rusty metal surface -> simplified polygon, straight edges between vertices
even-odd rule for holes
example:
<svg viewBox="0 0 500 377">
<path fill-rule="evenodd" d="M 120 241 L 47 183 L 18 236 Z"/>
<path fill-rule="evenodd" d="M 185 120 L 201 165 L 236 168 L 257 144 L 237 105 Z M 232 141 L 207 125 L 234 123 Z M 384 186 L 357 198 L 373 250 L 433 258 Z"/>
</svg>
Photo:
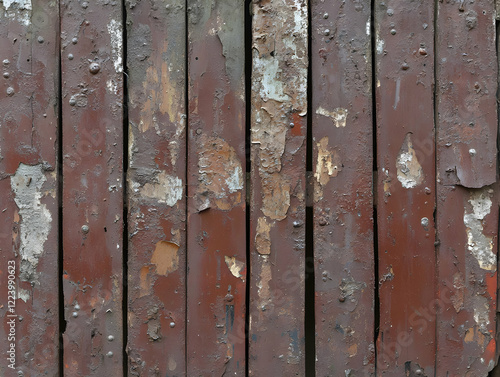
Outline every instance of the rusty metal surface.
<svg viewBox="0 0 500 377">
<path fill-rule="evenodd" d="M 128 279 L 128 338 L 129 376 L 153 375 L 170 376 L 185 376 L 185 348 L 186 262 L 185 213 L 186 209 L 185 190 L 186 147 L 185 132 L 186 119 L 185 110 L 185 16 L 184 1 L 176 0 L 165 5 L 163 1 L 143 2 L 127 1 L 127 54 L 129 104 L 129 127 L 128 214 L 129 218 Z"/>
<path fill-rule="evenodd" d="M 26 7 L 19 1 L 0 3 L 0 42 L 2 77 L 2 90 L 0 99 L 0 315 L 2 322 L 0 329 L 0 350 L 2 357 L 0 364 L 0 376 L 57 376 L 59 351 L 58 294 L 58 216 L 57 171 L 58 108 L 57 99 L 58 77 L 58 36 L 52 25 L 58 23 L 58 2 L 33 1 Z M 16 357 L 10 357 L 13 350 Z"/>
<path fill-rule="evenodd" d="M 434 3 L 429 1 L 419 2 L 390 0 L 375 3 L 375 43 L 377 123 L 378 217 L 378 234 L 380 323 L 377 344 L 377 375 L 382 376 L 434 376 L 434 369 L 436 346 L 434 301 L 435 297 L 435 229 L 433 217 L 435 205 L 435 165 L 433 87 L 434 81 L 434 60 L 433 37 Z"/>
<path fill-rule="evenodd" d="M 188 125 L 188 168 L 187 260 L 188 264 L 187 293 L 187 376 L 207 375 L 216 376 L 228 375 L 245 376 L 245 364 L 246 239 L 245 164 L 244 3 L 230 1 L 188 0 L 188 96 L 189 102 Z"/>
<path fill-rule="evenodd" d="M 370 1 L 344 3 L 312 1 L 312 79 L 312 111 L 314 198 L 314 238 L 316 309 L 316 376 L 362 375 L 367 377 L 375 371 L 374 321 L 374 249 L 372 191 L 373 147 L 372 102 Z"/>
<path fill-rule="evenodd" d="M 251 262 L 249 338 L 249 376 L 271 375 L 276 376 L 304 375 L 305 361 L 304 307 L 305 235 L 305 199 L 307 124 L 307 99 L 306 92 L 308 59 L 307 40 L 308 18 L 307 1 L 272 0 L 253 3 L 252 46 L 251 157 L 251 189 L 250 242 Z"/>
<path fill-rule="evenodd" d="M 439 113 L 439 137 L 437 141 L 440 148 L 438 170 L 438 179 L 445 185 L 457 184 L 471 188 L 480 188 L 495 182 L 497 174 L 497 110 L 496 106 L 497 74 L 495 15 L 495 3 L 483 0 L 469 3 L 459 1 L 439 2 L 437 22 L 437 34 L 436 43 L 438 80 L 437 84 Z"/>
<path fill-rule="evenodd" d="M 495 7 L 492 2 L 482 1 L 463 3 L 453 1 L 438 3 L 436 50 L 437 56 L 437 169 L 438 195 L 436 217 L 439 244 L 438 251 L 438 336 L 437 371 L 437 375 L 464 375 L 464 371 L 470 370 L 469 376 L 485 376 L 497 362 L 496 347 L 496 332 L 498 201 L 497 185 L 486 186 L 496 181 L 497 137 L 498 124 L 496 99 L 497 81 L 496 32 L 494 23 Z"/>
<path fill-rule="evenodd" d="M 123 184 L 122 170 L 123 142 L 123 109 L 122 10 L 119 2 L 83 2 L 68 0 L 61 2 L 62 105 L 63 123 L 63 277 L 65 330 L 63 335 L 64 351 L 64 374 L 70 376 L 122 376 L 122 332 L 122 284 Z"/>
</svg>

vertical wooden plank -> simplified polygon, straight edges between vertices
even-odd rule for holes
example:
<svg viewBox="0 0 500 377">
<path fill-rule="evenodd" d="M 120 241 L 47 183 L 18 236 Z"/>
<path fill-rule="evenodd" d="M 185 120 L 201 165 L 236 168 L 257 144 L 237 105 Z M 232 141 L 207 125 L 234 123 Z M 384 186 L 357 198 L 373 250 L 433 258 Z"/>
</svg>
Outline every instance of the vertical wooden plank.
<svg viewBox="0 0 500 377">
<path fill-rule="evenodd" d="M 188 208 L 187 253 L 188 267 L 187 302 L 187 376 L 209 375 L 245 375 L 245 311 L 246 289 L 245 155 L 244 16 L 244 2 L 201 0 L 188 0 L 188 72 L 189 82 L 188 93 L 189 103 L 188 126 Z"/>
<path fill-rule="evenodd" d="M 312 56 L 312 118 L 314 190 L 314 226 L 316 342 L 316 372 L 317 376 L 368 375 L 374 373 L 375 359 L 374 330 L 374 287 L 373 212 L 372 184 L 373 168 L 371 41 L 371 5 L 369 1 L 351 2 L 324 2 L 312 1 Z"/>
<path fill-rule="evenodd" d="M 63 281 L 66 328 L 64 334 L 64 373 L 71 376 L 101 375 L 106 376 L 123 376 L 122 349 L 122 272 L 123 194 L 122 187 L 123 123 L 122 10 L 120 2 L 81 2 L 73 0 L 66 0 L 61 2 L 63 152 Z"/>
<path fill-rule="evenodd" d="M 27 376 L 58 376 L 59 341 L 58 284 L 58 197 L 57 193 L 58 113 L 58 55 L 59 48 L 57 30 L 54 26 L 58 24 L 58 1 L 48 2 L 36 0 L 31 2 L 13 1 L 0 4 L 0 56 L 2 72 L 2 93 L 0 100 L 0 276 L 1 297 L 0 314 L 2 320 L 0 331 L 2 361 L 0 365 L 0 376 L 22 375 Z"/>
<path fill-rule="evenodd" d="M 375 3 L 376 57 L 377 147 L 378 186 L 378 231 L 380 325 L 377 346 L 377 374 L 387 376 L 434 376 L 436 351 L 435 330 L 435 228 L 433 216 L 435 205 L 435 164 L 433 86 L 434 82 L 434 1 L 415 2 L 390 0 Z"/>
<path fill-rule="evenodd" d="M 170 0 L 166 5 L 164 1 L 141 2 L 127 1 L 127 45 L 130 52 L 127 57 L 129 84 L 129 167 L 128 174 L 129 262 L 128 266 L 129 298 L 128 318 L 129 322 L 128 343 L 129 373 L 133 375 L 148 375 L 154 372 L 162 376 L 185 376 L 185 282 L 186 264 L 185 213 L 186 209 L 185 192 L 186 143 L 185 136 L 185 13 L 184 0 Z"/>
<path fill-rule="evenodd" d="M 437 144 L 438 196 L 436 217 L 439 243 L 438 284 L 439 294 L 437 375 L 464 375 L 472 370 L 475 376 L 484 376 L 496 364 L 496 328 L 498 201 L 493 189 L 499 189 L 495 186 L 486 186 L 496 182 L 497 136 L 497 73 L 495 5 L 492 1 L 480 1 L 464 3 L 456 1 L 438 3 L 436 50 L 437 56 Z"/>
<path fill-rule="evenodd" d="M 251 247 L 251 265 L 249 351 L 249 376 L 271 375 L 276 376 L 305 375 L 304 322 L 305 207 L 307 113 L 308 13 L 307 2 L 302 0 L 271 0 L 253 3 L 252 51 L 251 150 L 252 180 L 250 237 Z"/>
</svg>

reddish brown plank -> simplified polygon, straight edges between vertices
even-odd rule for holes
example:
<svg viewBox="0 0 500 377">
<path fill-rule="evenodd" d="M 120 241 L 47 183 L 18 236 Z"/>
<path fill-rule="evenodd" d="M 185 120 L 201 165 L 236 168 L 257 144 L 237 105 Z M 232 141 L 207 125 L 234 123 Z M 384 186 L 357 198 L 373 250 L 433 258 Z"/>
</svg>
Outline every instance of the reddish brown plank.
<svg viewBox="0 0 500 377">
<path fill-rule="evenodd" d="M 185 376 L 185 278 L 186 264 L 185 213 L 186 209 L 185 190 L 186 145 L 185 134 L 185 16 L 184 1 L 177 0 L 166 3 L 162 1 L 129 3 L 127 7 L 128 20 L 127 24 L 129 112 L 129 167 L 128 174 L 129 220 L 128 279 L 129 285 L 128 338 L 129 374 L 134 375 L 148 375 L 153 372 L 163 376 Z"/>
<path fill-rule="evenodd" d="M 438 284 L 439 294 L 437 368 L 436 375 L 485 376 L 496 364 L 496 334 L 498 200 L 493 190 L 498 186 L 485 187 L 496 181 L 497 106 L 496 102 L 497 76 L 495 5 L 488 1 L 477 1 L 473 3 L 448 2 L 438 3 L 437 34 L 437 110 L 439 114 L 437 128 L 437 145 L 438 195 L 436 217 L 439 243 L 438 254 Z"/>
<path fill-rule="evenodd" d="M 122 19 L 122 11 L 120 2 L 83 2 L 67 0 L 61 3 L 63 152 L 63 270 L 64 310 L 66 325 L 64 335 L 64 373 L 69 376 L 85 376 L 90 374 L 104 376 L 122 376 L 122 332 L 122 280 L 123 188 L 122 173 L 123 138 Z"/>
<path fill-rule="evenodd" d="M 188 0 L 188 42 L 189 111 L 188 118 L 188 186 L 187 250 L 188 272 L 187 297 L 187 376 L 209 375 L 214 376 L 230 375 L 245 376 L 245 368 L 246 231 L 245 216 L 245 162 L 244 3 L 225 0 L 215 2 L 204 0 Z"/>
<path fill-rule="evenodd" d="M 58 24 L 58 3 L 37 0 L 31 2 L 13 1 L 0 4 L 0 46 L 2 66 L 2 95 L 0 99 L 0 290 L 1 297 L 0 314 L 2 320 L 0 331 L 2 361 L 0 365 L 0 375 L 5 376 L 57 376 L 59 352 L 58 273 L 58 200 L 57 190 L 58 90 L 58 60 L 59 42 L 57 31 L 53 26 Z"/>
<path fill-rule="evenodd" d="M 378 192 L 378 235 L 380 322 L 377 344 L 377 375 L 382 376 L 434 376 L 436 342 L 435 337 L 435 229 L 433 215 L 435 204 L 435 165 L 433 87 L 434 81 L 434 2 L 428 1 L 419 2 L 390 0 L 375 4 L 376 57 L 377 148 Z"/>
<path fill-rule="evenodd" d="M 371 6 L 369 0 L 351 3 L 312 1 L 312 53 L 311 57 L 312 73 L 312 118 L 314 191 L 314 227 L 316 343 L 316 376 L 367 375 L 374 373 L 375 361 L 374 328 L 374 253 L 372 187 L 373 165 L 371 43 Z"/>
<path fill-rule="evenodd" d="M 249 339 L 249 376 L 280 376 L 305 375 L 304 295 L 305 227 L 305 195 L 307 128 L 307 99 L 306 92 L 308 59 L 307 40 L 308 18 L 307 2 L 300 0 L 272 0 L 264 2 L 254 2 L 252 32 L 253 46 L 251 132 L 252 181 L 250 233 L 251 269 Z"/>
</svg>

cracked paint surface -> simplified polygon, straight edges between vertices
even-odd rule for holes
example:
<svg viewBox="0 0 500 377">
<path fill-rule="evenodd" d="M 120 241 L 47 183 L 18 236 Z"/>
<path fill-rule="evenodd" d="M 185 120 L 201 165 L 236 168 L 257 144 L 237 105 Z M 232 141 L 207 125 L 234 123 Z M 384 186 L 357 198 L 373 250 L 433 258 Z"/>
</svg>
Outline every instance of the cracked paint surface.
<svg viewBox="0 0 500 377">
<path fill-rule="evenodd" d="M 29 165 L 20 164 L 15 175 L 11 177 L 11 187 L 15 195 L 15 201 L 19 209 L 19 215 L 21 218 L 21 225 L 20 246 L 19 250 L 21 257 L 20 276 L 21 280 L 26 281 L 36 282 L 38 261 L 44 251 L 44 244 L 47 238 L 51 228 L 52 217 L 45 204 L 41 203 L 43 185 L 46 179 L 42 165 L 29 166 Z"/>
</svg>

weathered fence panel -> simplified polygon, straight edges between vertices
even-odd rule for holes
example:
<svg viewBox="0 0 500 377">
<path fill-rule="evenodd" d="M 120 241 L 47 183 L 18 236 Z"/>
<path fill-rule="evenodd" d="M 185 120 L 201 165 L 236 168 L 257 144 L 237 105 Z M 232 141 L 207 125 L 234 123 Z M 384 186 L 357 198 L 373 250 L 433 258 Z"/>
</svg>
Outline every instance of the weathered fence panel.
<svg viewBox="0 0 500 377">
<path fill-rule="evenodd" d="M 129 374 L 138 376 L 156 374 L 163 376 L 181 376 L 185 374 L 186 239 L 185 210 L 186 125 L 185 18 L 184 1 L 175 0 L 165 5 L 164 1 L 142 2 L 127 1 L 127 48 L 129 125 L 128 148 L 128 228 L 129 233 L 128 262 L 128 354 Z"/>
<path fill-rule="evenodd" d="M 305 361 L 304 303 L 306 174 L 307 118 L 307 78 L 308 56 L 307 32 L 308 28 L 308 10 L 306 1 L 273 0 L 253 3 L 252 48 L 251 150 L 251 185 L 250 245 L 251 258 L 249 338 L 249 376 L 271 375 L 276 376 L 305 375 Z"/>
<path fill-rule="evenodd" d="M 498 199 L 493 190 L 497 186 L 487 186 L 496 182 L 497 170 L 497 63 L 495 17 L 495 4 L 488 1 L 477 1 L 473 3 L 447 2 L 438 3 L 438 11 L 436 37 L 437 71 L 436 83 L 437 129 L 437 199 L 436 220 L 438 236 L 438 302 L 437 375 L 460 375 L 467 370 L 471 370 L 471 376 L 485 376 L 497 362 L 496 349 L 496 326 L 498 223 Z"/>
<path fill-rule="evenodd" d="M 436 344 L 434 300 L 435 296 L 435 227 L 434 223 L 435 195 L 434 106 L 434 2 L 429 2 L 391 1 L 376 3 L 375 9 L 377 135 L 378 205 L 378 261 L 380 312 L 380 325 L 377 344 L 377 374 L 386 376 L 419 375 L 434 376 Z"/>
<path fill-rule="evenodd" d="M 498 376 L 498 249 L 499 217 L 498 154 L 499 16 L 496 2 L 481 0 L 420 1 L 226 0 L 102 0 L 0 0 L 0 49 L 3 86 L 0 102 L 0 313 L 0 376 L 330 376 L 489 377 Z"/>
<path fill-rule="evenodd" d="M 187 375 L 245 375 L 245 341 L 246 271 L 247 265 L 246 254 L 245 103 L 244 3 L 226 0 L 216 1 L 188 0 L 188 7 L 188 114 L 188 153 L 187 266 Z"/>
<path fill-rule="evenodd" d="M 33 1 L 25 5 L 20 2 L 3 2 L 0 6 L 0 42 L 2 77 L 2 93 L 0 101 L 0 268 L 0 315 L 2 319 L 0 330 L 1 376 L 58 376 L 59 367 L 58 258 L 59 243 L 58 208 L 58 122 L 59 118 L 58 89 L 58 57 L 59 41 L 58 30 L 52 26 L 58 24 L 58 2 Z"/>
<path fill-rule="evenodd" d="M 63 0 L 61 4 L 61 75 L 62 83 L 61 104 L 62 108 L 63 198 L 62 208 L 64 313 L 65 327 L 63 335 L 64 374 L 71 376 L 97 375 L 106 376 L 123 376 L 122 277 L 123 269 L 122 251 L 123 219 L 123 71 L 122 8 L 119 2 L 82 2 L 71 0 Z"/>
<path fill-rule="evenodd" d="M 317 376 L 368 375 L 374 372 L 375 363 L 374 326 L 374 249 L 372 179 L 373 173 L 373 150 L 371 38 L 371 7 L 368 1 L 344 3 L 312 1 L 312 43 L 312 75 L 310 83 L 312 87 L 312 116 L 314 190 L 313 194 L 314 218 L 315 289 L 316 293 L 316 372 Z"/>
</svg>

